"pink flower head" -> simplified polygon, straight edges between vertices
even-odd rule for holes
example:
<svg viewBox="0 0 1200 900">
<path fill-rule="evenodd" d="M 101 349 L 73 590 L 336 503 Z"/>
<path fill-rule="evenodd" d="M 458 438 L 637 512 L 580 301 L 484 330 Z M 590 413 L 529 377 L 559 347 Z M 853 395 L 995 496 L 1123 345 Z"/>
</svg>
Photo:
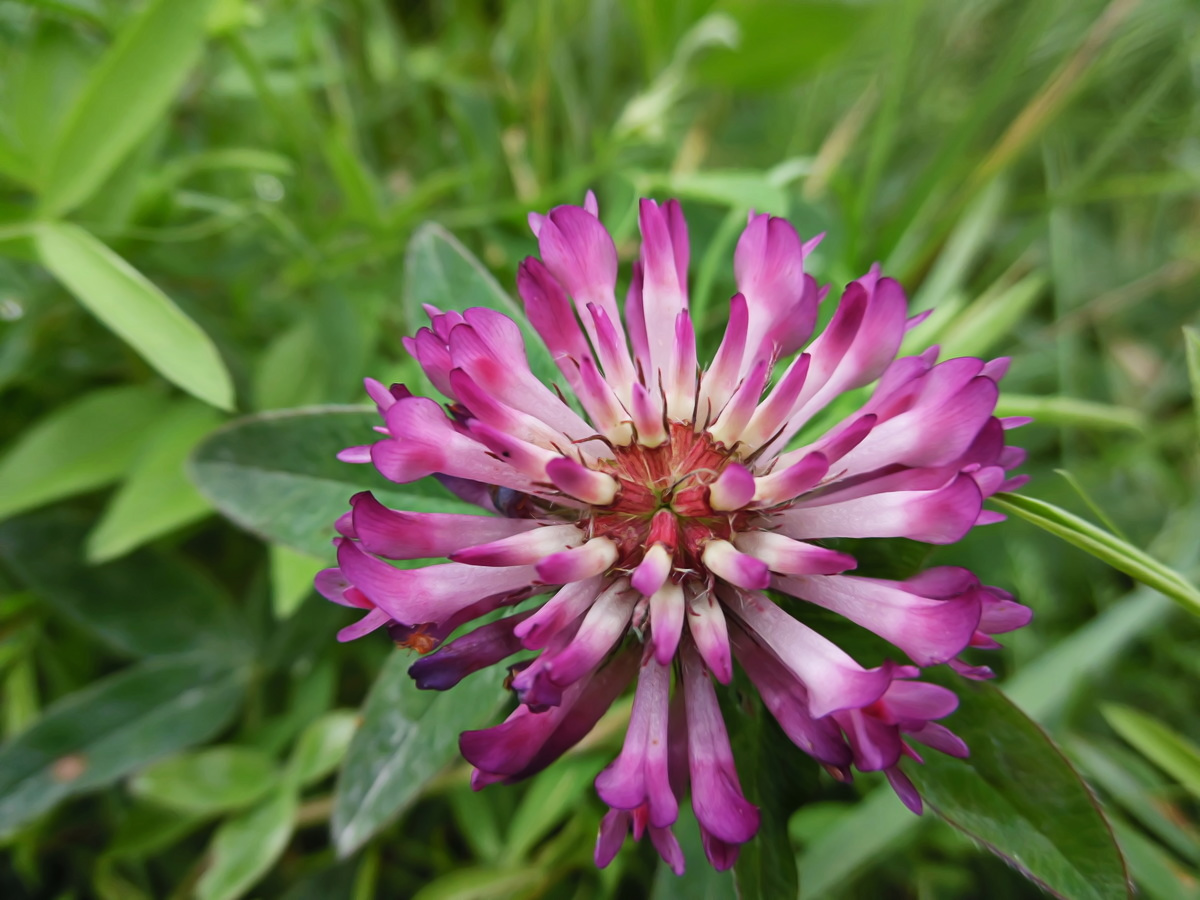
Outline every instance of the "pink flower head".
<svg viewBox="0 0 1200 900">
<path fill-rule="evenodd" d="M 997 646 L 992 636 L 1025 625 L 1030 611 L 963 569 L 942 566 L 900 582 L 848 574 L 858 564 L 834 539 L 899 537 L 943 545 L 998 517 L 982 509 L 983 498 L 1022 483 L 1007 473 L 1023 460 L 993 412 L 1007 361 L 896 355 L 910 322 L 902 287 L 875 268 L 847 287 L 822 332 L 812 337 L 825 291 L 803 270 L 808 244 L 782 218 L 752 215 L 735 252 L 736 287 L 723 340 L 707 367 L 699 363 L 688 299 L 689 238 L 678 202 L 641 201 L 639 218 L 643 243 L 623 309 L 616 300 L 617 252 L 590 196 L 583 207 L 562 206 L 530 219 L 542 255 L 521 264 L 517 288 L 577 405 L 532 375 L 518 325 L 493 309 L 430 313 L 432 323 L 406 345 L 448 404 L 366 382 L 385 424 L 383 440 L 342 453 L 400 483 L 434 475 L 483 514 L 416 513 L 389 509 L 362 493 L 338 522 L 338 567 L 319 574 L 316 587 L 329 599 L 367 612 L 338 636 L 345 641 L 385 625 L 394 639 L 425 654 L 410 669 L 422 688 L 442 690 L 518 652 L 509 679 L 519 705 L 502 725 L 461 735 L 461 753 L 476 767 L 474 786 L 519 780 L 544 768 L 585 735 L 632 681 L 637 683 L 623 750 L 596 778 L 596 791 L 611 809 L 601 825 L 595 860 L 606 866 L 628 834 L 646 834 L 675 872 L 684 862 L 671 828 L 688 794 L 711 862 L 726 869 L 758 829 L 759 815 L 742 790 L 713 682 L 728 683 L 738 662 L 787 736 L 840 780 L 860 771 L 884 771 L 905 803 L 919 812 L 921 798 L 897 765 L 902 755 L 921 761 L 910 740 L 949 754 L 966 755 L 964 743 L 936 721 L 955 710 L 954 692 L 919 680 L 920 668 L 946 663 L 972 678 L 991 674 L 959 659 L 966 648 Z M 805 602 L 829 610 L 886 639 L 905 659 L 868 669 L 818 631 L 792 616 Z M 805 428 L 841 394 L 875 383 L 866 405 L 823 429 Z M 443 644 L 458 627 L 501 608 L 511 612 Z M 399 569 L 384 560 L 445 557 L 446 562 Z"/>
</svg>

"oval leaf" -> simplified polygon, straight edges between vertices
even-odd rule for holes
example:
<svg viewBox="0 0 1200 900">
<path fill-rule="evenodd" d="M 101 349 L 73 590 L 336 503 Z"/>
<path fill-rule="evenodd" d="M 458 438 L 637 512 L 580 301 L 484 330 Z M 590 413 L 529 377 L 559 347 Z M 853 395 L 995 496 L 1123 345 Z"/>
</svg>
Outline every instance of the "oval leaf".
<svg viewBox="0 0 1200 900">
<path fill-rule="evenodd" d="M 289 774 L 303 787 L 311 786 L 333 772 L 342 760 L 359 725 L 357 712 L 352 710 L 333 710 L 311 723 L 300 736 L 289 763 Z"/>
<path fill-rule="evenodd" d="M 285 850 L 294 828 L 298 799 L 292 786 L 283 785 L 259 806 L 222 824 L 215 834 L 210 849 L 211 862 L 197 884 L 195 896 L 200 900 L 231 900 L 240 896 L 267 872 Z"/>
<path fill-rule="evenodd" d="M 349 498 L 356 492 L 370 489 L 381 502 L 400 509 L 479 512 L 478 508 L 456 499 L 431 478 L 403 486 L 385 480 L 372 466 L 343 463 L 335 455 L 345 447 L 374 441 L 379 417 L 375 412 L 361 407 L 315 407 L 310 409 L 261 414 L 235 421 L 203 442 L 194 452 L 189 467 L 193 482 L 224 515 L 253 533 L 319 559 L 332 555 L 333 521 L 347 510 Z"/>
<path fill-rule="evenodd" d="M 88 198 L 131 150 L 161 119 L 201 52 L 205 38 L 204 21 L 212 0 L 154 0 L 125 27 L 90 75 L 88 81 L 72 107 L 50 153 L 43 183 L 42 209 L 49 216 L 62 215 Z"/>
<path fill-rule="evenodd" d="M 184 463 L 194 446 L 220 423 L 219 415 L 211 408 L 187 400 L 165 416 L 152 428 L 128 476 L 108 505 L 101 520 L 88 536 L 87 555 L 90 562 L 104 562 L 122 555 L 150 540 L 203 517 L 210 512 L 211 507 L 186 477 Z"/>
<path fill-rule="evenodd" d="M 206 740 L 224 728 L 238 711 L 243 691 L 242 674 L 221 663 L 189 656 L 165 657 L 141 663 L 55 702 L 34 725 L 0 749 L 0 835 L 8 834 L 68 796 L 103 787 L 158 758 Z"/>
<path fill-rule="evenodd" d="M 102 486 L 116 480 L 131 466 L 144 441 L 144 432 L 161 414 L 166 404 L 161 392 L 142 386 L 127 386 L 94 391 L 54 411 L 27 429 L 24 435 L 8 450 L 0 464 L 0 519 L 66 497 Z"/>
<path fill-rule="evenodd" d="M 136 656 L 160 656 L 200 650 L 220 659 L 235 660 L 246 657 L 250 647 L 247 630 L 226 594 L 207 575 L 169 553 L 143 549 L 122 560 L 94 567 L 84 565 L 81 546 L 89 523 L 83 515 L 57 510 L 24 517 L 0 526 L 0 559 L 16 576 L 50 606 L 119 651 Z"/>
<path fill-rule="evenodd" d="M 1195 797 L 1200 797 L 1200 748 L 1156 719 L 1129 707 L 1114 705 L 1104 705 L 1101 711 L 1109 725 L 1126 741 L 1152 762 L 1176 780 Z"/>
<path fill-rule="evenodd" d="M 934 752 L 924 753 L 926 764 L 903 766 L 926 800 L 947 822 L 984 844 L 1055 896 L 1077 900 L 1106 900 L 1131 897 L 1127 871 L 1111 831 L 1089 789 L 1042 730 L 997 689 L 985 683 L 959 681 L 953 687 L 962 699 L 958 710 L 945 723 L 969 745 L 972 755 L 964 761 Z"/>
<path fill-rule="evenodd" d="M 41 223 L 36 232 L 36 243 L 43 264 L 90 312 L 127 343 L 164 377 L 211 405 L 227 410 L 233 408 L 233 385 L 229 374 L 209 336 L 159 289 L 102 242 L 80 227 L 65 223 Z"/>
<path fill-rule="evenodd" d="M 446 694 L 418 690 L 406 671 L 413 658 L 407 650 L 392 653 L 377 679 L 365 704 L 362 724 L 351 743 L 336 789 L 332 829 L 339 856 L 349 855 L 402 812 L 441 769 L 456 756 L 459 732 L 487 725 L 505 698 L 500 681 L 490 669 L 475 674 Z"/>
<path fill-rule="evenodd" d="M 139 773 L 130 783 L 131 791 L 140 798 L 181 812 L 199 815 L 242 809 L 254 803 L 272 788 L 279 779 L 275 759 L 255 748 L 229 745 L 212 747 L 162 760 Z"/>
</svg>

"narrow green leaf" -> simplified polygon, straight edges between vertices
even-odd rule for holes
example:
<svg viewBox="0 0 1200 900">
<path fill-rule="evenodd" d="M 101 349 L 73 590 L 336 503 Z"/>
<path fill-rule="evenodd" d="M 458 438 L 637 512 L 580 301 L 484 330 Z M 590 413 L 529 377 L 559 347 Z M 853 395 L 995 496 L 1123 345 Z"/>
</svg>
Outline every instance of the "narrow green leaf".
<svg viewBox="0 0 1200 900">
<path fill-rule="evenodd" d="M 507 828 L 508 840 L 502 862 L 514 864 L 522 862 L 541 839 L 553 830 L 572 812 L 578 809 L 583 797 L 605 764 L 592 754 L 564 758 L 536 776 L 522 800 Z"/>
<path fill-rule="evenodd" d="M 1197 418 L 1197 426 L 1200 430 L 1200 332 L 1190 327 L 1183 327 L 1187 364 L 1193 402 Z"/>
<path fill-rule="evenodd" d="M 639 187 L 645 187 L 644 193 L 650 194 L 660 191 L 672 196 L 729 206 L 741 212 L 740 225 L 745 225 L 745 210 L 752 210 L 783 216 L 789 212 L 788 191 L 771 180 L 769 173 L 758 170 L 708 170 L 700 172 L 678 173 L 658 173 L 640 176 L 638 180 Z"/>
<path fill-rule="evenodd" d="M 143 800 L 191 815 L 207 815 L 246 808 L 264 796 L 280 780 L 276 761 L 264 752 L 250 747 L 223 745 L 182 754 L 165 759 L 138 773 L 130 782 L 130 791 Z"/>
<path fill-rule="evenodd" d="M 196 650 L 227 660 L 243 659 L 251 649 L 245 624 L 240 621 L 228 596 L 206 573 L 165 552 L 141 550 L 121 560 L 94 567 L 84 565 L 81 548 L 90 521 L 79 513 L 55 510 L 23 517 L 0 526 L 0 558 L 6 567 L 58 613 L 64 615 L 118 651 L 135 656 L 160 656 Z"/>
<path fill-rule="evenodd" d="M 45 216 L 60 216 L 86 200 L 155 124 L 159 123 L 201 52 L 205 38 L 204 21 L 212 0 L 153 0 L 121 32 L 95 68 L 67 116 L 48 158 L 41 204 Z"/>
<path fill-rule="evenodd" d="M 290 775 L 301 787 L 307 787 L 320 781 L 336 769 L 344 757 L 352 739 L 359 726 L 357 710 L 332 710 L 310 724 L 300 736 L 288 765 Z"/>
<path fill-rule="evenodd" d="M 209 850 L 210 863 L 198 881 L 195 895 L 198 900 L 232 900 L 241 896 L 265 874 L 284 852 L 293 832 L 298 799 L 293 786 L 285 784 L 279 787 L 259 806 L 223 823 L 215 834 Z"/>
<path fill-rule="evenodd" d="M 229 669 L 227 663 L 187 655 L 147 660 L 55 702 L 33 726 L 0 749 L 0 834 L 7 834 L 69 796 L 102 787 L 158 758 L 203 741 L 220 731 L 237 713 L 243 691 L 243 674 Z"/>
<path fill-rule="evenodd" d="M 722 0 L 714 9 L 730 14 L 737 22 L 739 36 L 735 48 L 714 52 L 703 57 L 697 65 L 697 73 L 703 81 L 725 87 L 755 90 L 776 90 L 781 86 L 795 82 L 814 72 L 826 60 L 851 44 L 858 32 L 872 18 L 861 9 L 842 3 L 813 0 L 803 3 L 794 3 L 787 0 Z"/>
<path fill-rule="evenodd" d="M 88 536 L 86 557 L 93 563 L 104 562 L 118 557 L 153 539 L 201 518 L 211 511 L 211 507 L 187 478 L 184 469 L 185 460 L 199 440 L 216 428 L 222 419 L 213 409 L 192 401 L 185 401 L 166 414 L 152 429 L 127 478 L 110 501 L 100 521 Z"/>
<path fill-rule="evenodd" d="M 477 258 L 440 224 L 429 222 L 417 229 L 406 249 L 403 300 L 409 326 L 414 329 L 427 318 L 421 305 L 430 304 L 444 311 L 483 307 L 494 309 L 512 318 L 521 328 L 531 369 L 540 380 L 549 383 L 561 377 L 543 342 L 530 325 L 522 306 L 515 302 Z"/>
<path fill-rule="evenodd" d="M 510 868 L 470 867 L 460 868 L 438 878 L 424 887 L 413 896 L 413 900 L 507 900 L 512 897 L 526 896 L 549 878 L 547 874 L 530 865 Z"/>
<path fill-rule="evenodd" d="M 982 843 L 1056 896 L 1080 900 L 1132 897 L 1125 866 L 1110 829 L 1089 790 L 1047 736 L 997 689 L 987 683 L 954 681 L 961 705 L 945 723 L 971 747 L 970 758 L 958 759 L 934 752 L 925 754 L 925 765 L 904 765 L 925 800 L 946 821 Z"/>
<path fill-rule="evenodd" d="M 1194 614 L 1200 614 L 1200 592 L 1176 572 L 1139 549 L 1096 526 L 1053 505 L 1027 496 L 1006 493 L 996 495 L 990 499 L 1003 511 L 1011 512 L 1093 555 L 1115 568 L 1171 598 Z"/>
<path fill-rule="evenodd" d="M 344 857 L 355 851 L 411 804 L 425 786 L 457 753 L 457 739 L 461 731 L 487 726 L 505 698 L 498 674 L 491 669 L 476 673 L 447 693 L 419 691 L 406 672 L 414 657 L 407 651 L 397 650 L 388 659 L 368 696 L 363 713 L 363 723 L 352 741 L 338 781 L 331 827 L 338 854 Z"/>
<path fill-rule="evenodd" d="M 167 405 L 162 393 L 147 387 L 130 386 L 95 390 L 54 411 L 34 424 L 8 449 L 0 463 L 0 519 L 66 497 L 102 486 L 119 478 L 133 462 L 144 438 L 145 429 L 151 426 Z"/>
<path fill-rule="evenodd" d="M 210 405 L 227 410 L 233 408 L 233 385 L 227 370 L 210 338 L 160 290 L 101 241 L 77 226 L 65 223 L 41 223 L 35 237 L 42 263 L 88 310 L 125 341 L 166 378 Z"/>
<path fill-rule="evenodd" d="M 1101 711 L 1109 725 L 1126 741 L 1178 782 L 1194 796 L 1200 799 L 1200 748 L 1156 719 L 1129 707 L 1109 704 L 1101 707 Z"/>
<path fill-rule="evenodd" d="M 234 422 L 212 435 L 195 450 L 189 464 L 189 474 L 202 493 L 225 515 L 247 530 L 316 558 L 329 558 L 335 518 L 346 512 L 352 494 L 370 489 L 382 503 L 400 509 L 478 512 L 477 508 L 456 499 L 431 478 L 403 486 L 385 480 L 372 466 L 341 463 L 335 455 L 348 446 L 373 442 L 379 435 L 371 429 L 381 421 L 375 412 L 359 407 L 330 406 L 250 416 Z"/>
<path fill-rule="evenodd" d="M 1166 795 L 1175 789 L 1154 770 L 1154 778 L 1147 777 L 1143 770 L 1150 770 L 1151 766 L 1133 751 L 1107 742 L 1095 742 L 1073 737 L 1067 745 L 1067 750 L 1088 780 L 1100 788 L 1161 841 L 1193 864 L 1200 864 L 1200 840 L 1196 829 L 1186 824 L 1186 815 Z"/>
<path fill-rule="evenodd" d="M 962 214 L 929 272 L 922 280 L 921 285 L 910 301 L 910 313 L 922 312 L 928 309 L 940 309 L 948 299 L 962 288 L 964 281 L 980 252 L 994 233 L 998 219 L 1003 211 L 1008 198 L 1007 184 L 1003 179 L 998 179 L 986 187 Z"/>
<path fill-rule="evenodd" d="M 1010 286 L 1000 286 L 989 290 L 965 308 L 946 328 L 939 340 L 946 356 L 984 356 L 999 342 L 1010 336 L 1014 328 L 1026 315 L 1031 307 L 1044 293 L 1047 282 L 1045 275 L 1035 271 Z"/>
<path fill-rule="evenodd" d="M 1200 895 L 1195 872 L 1186 870 L 1167 852 L 1158 844 L 1144 837 L 1142 833 L 1119 817 L 1112 816 L 1113 828 L 1140 893 L 1152 900 L 1196 900 Z"/>
<path fill-rule="evenodd" d="M 1040 396 L 1015 394 L 1004 392 L 997 402 L 996 412 L 997 416 L 1030 416 L 1036 419 L 1039 425 L 1052 425 L 1083 428 L 1100 431 L 1127 431 L 1144 432 L 1149 424 L 1145 416 L 1140 410 L 1062 396 Z"/>
</svg>

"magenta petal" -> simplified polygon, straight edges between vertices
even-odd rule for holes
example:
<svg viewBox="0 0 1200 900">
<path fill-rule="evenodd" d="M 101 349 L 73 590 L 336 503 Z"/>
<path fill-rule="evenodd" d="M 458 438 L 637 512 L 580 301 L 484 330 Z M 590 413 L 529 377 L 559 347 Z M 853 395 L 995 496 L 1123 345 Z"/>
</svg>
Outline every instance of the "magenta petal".
<svg viewBox="0 0 1200 900">
<path fill-rule="evenodd" d="M 709 502 L 714 510 L 736 510 L 745 506 L 755 497 L 756 481 L 752 473 L 744 466 L 735 462 L 727 465 L 715 481 L 709 485 Z"/>
<path fill-rule="evenodd" d="M 550 584 L 564 584 L 583 580 L 602 573 L 616 562 L 618 551 L 616 545 L 610 540 L 602 537 L 593 539 L 579 547 L 561 551 L 548 556 L 536 565 L 537 576 L 544 582 Z"/>
<path fill-rule="evenodd" d="M 692 806 L 699 823 L 716 838 L 729 843 L 740 844 L 752 838 L 759 828 L 759 812 L 744 796 L 737 776 L 727 733 L 712 684 L 700 658 L 686 646 L 681 656 L 688 727 L 688 757 L 692 791 Z"/>
<path fill-rule="evenodd" d="M 958 541 L 973 527 L 981 509 L 982 497 L 979 488 L 970 476 L 960 475 L 944 487 L 930 491 L 898 491 L 874 494 L 838 502 L 835 495 L 800 502 L 780 515 L 780 530 L 796 539 L 836 537 L 903 537 L 928 543 L 946 544 Z"/>
<path fill-rule="evenodd" d="M 482 568 L 452 563 L 416 569 L 397 569 L 364 553 L 354 542 L 341 539 L 338 548 L 338 562 L 343 574 L 377 606 L 399 622 L 408 625 L 442 621 L 462 609 L 488 596 L 501 594 L 528 586 L 536 579 L 534 567 L 525 566 L 497 569 Z"/>
<path fill-rule="evenodd" d="M 888 667 L 865 670 L 837 646 L 787 614 L 763 594 L 740 591 L 720 592 L 724 605 L 736 615 L 755 639 L 772 650 L 786 668 L 804 685 L 809 695 L 809 713 L 815 718 L 821 718 L 837 710 L 866 706 L 880 697 L 891 683 L 892 675 Z"/>
<path fill-rule="evenodd" d="M 596 792 L 610 806 L 621 809 L 633 809 L 647 803 L 650 825 L 661 828 L 671 825 L 678 816 L 678 805 L 670 784 L 668 769 L 668 709 L 671 675 L 671 667 L 660 665 L 651 656 L 642 663 L 629 726 L 621 755 L 596 777 Z"/>
<path fill-rule="evenodd" d="M 550 554 L 583 544 L 584 536 L 576 525 L 544 525 L 498 540 L 467 547 L 449 555 L 453 561 L 475 566 L 502 567 L 534 564 Z"/>
<path fill-rule="evenodd" d="M 379 609 L 373 609 L 357 622 L 340 630 L 337 635 L 337 641 L 342 642 L 347 642 L 363 636 L 387 624 L 390 620 L 390 616 L 386 613 Z"/>
<path fill-rule="evenodd" d="M 906 591 L 901 583 L 853 576 L 852 575 L 776 577 L 775 584 L 779 589 L 834 611 L 881 636 L 904 651 L 920 666 L 947 662 L 967 646 L 978 625 L 981 612 L 980 602 L 973 592 L 946 600 L 923 597 Z"/>
<path fill-rule="evenodd" d="M 899 798 L 909 810 L 918 815 L 923 813 L 923 804 L 919 793 L 907 776 L 903 774 L 898 767 L 892 767 L 884 771 L 888 781 Z"/>
<path fill-rule="evenodd" d="M 454 514 L 410 512 L 390 509 L 382 505 L 367 491 L 351 497 L 354 536 L 359 538 L 363 548 L 373 554 L 392 559 L 413 559 L 446 556 L 465 547 L 496 541 L 536 529 L 538 523 L 533 520 Z"/>
<path fill-rule="evenodd" d="M 623 844 L 628 834 L 632 816 L 627 810 L 610 809 L 601 821 L 599 828 L 594 854 L 595 865 L 599 868 L 606 868 L 616 856 Z"/>
</svg>

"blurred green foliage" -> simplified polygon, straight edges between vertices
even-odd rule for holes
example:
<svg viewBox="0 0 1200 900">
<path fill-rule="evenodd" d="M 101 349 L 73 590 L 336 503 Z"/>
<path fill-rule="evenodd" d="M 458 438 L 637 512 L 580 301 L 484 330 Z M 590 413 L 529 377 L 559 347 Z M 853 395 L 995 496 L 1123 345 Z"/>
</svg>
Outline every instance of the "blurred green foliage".
<svg viewBox="0 0 1200 900">
<path fill-rule="evenodd" d="M 1099 794 L 1140 891 L 1157 900 L 1197 895 L 1197 622 L 1166 597 L 1194 608 L 1200 509 L 1197 414 L 1200 409 L 1200 10 L 1190 0 L 845 0 L 426 0 L 0 0 L 0 518 L 0 892 L 4 897 L 203 898 L 730 897 L 733 880 L 705 869 L 693 824 L 680 825 L 690 872 L 676 880 L 646 846 L 628 847 L 607 871 L 594 871 L 590 848 L 602 810 L 588 782 L 618 747 L 628 704 L 619 704 L 578 751 L 524 786 L 472 793 L 452 753 L 455 732 L 489 722 L 499 707 L 498 678 L 480 674 L 446 699 L 416 693 L 403 673 L 410 653 L 373 640 L 336 644 L 346 615 L 308 590 L 337 513 L 367 475 L 330 457 L 341 445 L 369 441 L 369 415 L 353 410 L 271 412 L 361 402 L 361 377 L 423 384 L 399 341 L 421 323 L 420 304 L 510 306 L 516 265 L 535 249 L 524 215 L 595 191 L 624 258 L 636 252 L 636 196 L 681 197 L 692 229 L 692 310 L 710 354 L 732 286 L 731 252 L 749 208 L 788 215 L 803 234 L 828 233 L 813 261 L 818 278 L 840 286 L 878 260 L 911 291 L 913 310 L 935 310 L 905 348 L 1013 356 L 1003 413 L 1038 417 L 1019 433 L 1035 482 L 1003 504 L 1015 519 L 917 560 L 904 548 L 880 553 L 880 565 L 962 564 L 1015 593 L 1037 613 L 996 665 L 1009 696 L 1053 735 Z M 1040 890 L 930 815 L 914 819 L 871 779 L 840 786 L 811 767 L 787 781 L 758 774 L 764 790 L 805 800 L 753 853 L 742 887 L 768 897 L 781 858 L 796 857 L 802 897 L 1033 898 Z M 423 486 L 392 486 L 397 505 L 453 503 Z M 1021 811 L 1048 785 L 1029 782 Z M 233 414 L 264 414 L 231 428 Z"/>
</svg>

